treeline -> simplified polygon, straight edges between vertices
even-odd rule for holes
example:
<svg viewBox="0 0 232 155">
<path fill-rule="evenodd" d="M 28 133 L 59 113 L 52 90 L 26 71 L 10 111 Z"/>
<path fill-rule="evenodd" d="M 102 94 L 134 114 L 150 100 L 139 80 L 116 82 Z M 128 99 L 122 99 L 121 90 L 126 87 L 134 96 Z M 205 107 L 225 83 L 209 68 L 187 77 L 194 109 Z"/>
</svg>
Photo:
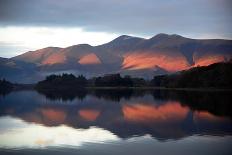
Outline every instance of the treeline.
<svg viewBox="0 0 232 155">
<path fill-rule="evenodd" d="M 0 94 L 6 94 L 13 89 L 13 84 L 8 81 L 7 81 L 4 79 L 1 80 L 0 78 Z"/>
<path fill-rule="evenodd" d="M 212 88 L 210 87 L 219 88 L 232 88 L 232 63 L 227 63 L 219 63 L 213 64 L 209 66 L 203 67 L 197 67 L 184 71 L 173 74 L 156 76 L 151 80 L 146 80 L 142 78 L 133 78 L 129 76 L 125 76 L 123 77 L 119 74 L 110 74 L 99 77 L 95 77 L 93 78 L 87 79 L 82 75 L 77 76 L 77 77 L 72 74 L 52 75 L 48 76 L 44 81 L 39 81 L 35 88 L 40 88 L 45 89 L 49 88 L 54 89 L 78 88 L 89 87 L 155 87 L 178 88 Z"/>
<path fill-rule="evenodd" d="M 147 81 L 142 78 L 133 78 L 127 75 L 123 77 L 122 78 L 120 74 L 109 74 L 102 77 L 93 78 L 94 83 L 93 86 L 102 87 L 132 87 L 147 86 L 149 84 L 148 81 Z"/>
<path fill-rule="evenodd" d="M 129 76 L 125 76 L 123 77 L 119 74 L 110 74 L 100 77 L 96 77 L 88 79 L 87 79 L 82 75 L 77 76 L 77 77 L 72 74 L 63 74 L 61 75 L 53 75 L 47 76 L 45 80 L 41 81 L 36 84 L 36 88 L 39 89 L 52 89 L 57 90 L 61 89 L 61 90 L 65 89 L 76 88 L 75 89 L 87 87 L 136 87 L 149 85 L 147 81 L 141 78 L 132 78 Z"/>
<path fill-rule="evenodd" d="M 0 88 L 1 90 L 6 89 L 4 90 L 8 89 L 12 89 L 13 88 L 13 84 L 11 82 L 7 81 L 4 79 L 1 80 L 0 78 Z"/>
<path fill-rule="evenodd" d="M 159 87 L 178 88 L 212 88 L 210 87 L 217 88 L 232 88 L 232 65 L 231 61 L 226 63 L 216 63 L 208 66 L 200 67 L 196 67 L 185 71 L 179 72 L 175 74 L 167 75 L 156 76 L 152 79 L 151 84 L 153 86 Z"/>
<path fill-rule="evenodd" d="M 61 75 L 51 75 L 46 77 L 46 79 L 37 83 L 35 88 L 38 89 L 48 89 L 59 90 L 63 90 L 73 88 L 79 88 L 86 87 L 87 85 L 87 79 L 82 75 L 77 76 L 77 77 L 72 74 L 63 74 Z"/>
</svg>

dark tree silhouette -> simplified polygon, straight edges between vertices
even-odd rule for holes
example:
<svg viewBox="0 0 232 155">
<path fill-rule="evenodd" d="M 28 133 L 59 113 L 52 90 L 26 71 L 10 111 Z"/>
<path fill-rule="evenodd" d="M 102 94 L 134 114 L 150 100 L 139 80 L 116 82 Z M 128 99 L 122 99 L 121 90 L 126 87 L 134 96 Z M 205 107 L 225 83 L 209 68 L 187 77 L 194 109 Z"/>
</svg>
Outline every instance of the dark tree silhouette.
<svg viewBox="0 0 232 155">
<path fill-rule="evenodd" d="M 121 77 L 121 75 L 119 74 L 110 74 L 106 75 L 102 77 L 97 77 L 95 80 L 94 84 L 95 86 L 106 87 L 131 87 L 133 86 L 133 82 L 131 77 L 129 76 Z"/>
<path fill-rule="evenodd" d="M 0 94 L 4 95 L 10 92 L 13 88 L 13 84 L 8 81 L 5 80 L 5 79 L 1 79 L 3 80 L 0 80 Z"/>
<path fill-rule="evenodd" d="M 170 75 L 166 75 L 156 76 L 151 80 L 151 84 L 152 86 L 165 87 L 178 88 L 176 87 L 185 88 L 212 88 L 210 87 L 217 88 L 232 88 L 232 65 L 231 61 L 226 63 L 217 63 L 207 66 L 201 67 L 197 67 L 184 71 L 180 72 Z"/>
<path fill-rule="evenodd" d="M 64 74 L 60 75 L 53 75 L 47 76 L 45 80 L 43 81 L 38 82 L 36 86 L 37 89 L 52 89 L 57 90 L 72 89 L 76 89 L 85 87 L 87 84 L 87 80 L 84 76 L 80 75 L 77 77 L 76 77 L 72 74 Z"/>
</svg>

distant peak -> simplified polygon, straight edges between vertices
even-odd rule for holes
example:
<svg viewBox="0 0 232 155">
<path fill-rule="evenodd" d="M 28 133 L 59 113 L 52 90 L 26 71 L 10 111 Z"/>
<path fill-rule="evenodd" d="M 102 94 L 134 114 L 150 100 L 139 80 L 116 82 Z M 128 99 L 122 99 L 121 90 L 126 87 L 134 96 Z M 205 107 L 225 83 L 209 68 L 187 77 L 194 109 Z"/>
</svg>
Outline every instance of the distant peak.
<svg viewBox="0 0 232 155">
<path fill-rule="evenodd" d="M 164 33 L 160 33 L 154 36 L 155 37 L 169 37 L 169 35 Z"/>
<path fill-rule="evenodd" d="M 47 47 L 44 49 L 48 48 L 46 49 L 52 48 L 56 49 L 61 47 L 56 47 L 50 46 L 48 47 Z"/>
<path fill-rule="evenodd" d="M 74 45 L 67 48 L 78 48 L 76 47 L 81 48 L 86 48 L 93 47 L 91 45 L 87 44 L 76 44 L 78 45 Z"/>
<path fill-rule="evenodd" d="M 182 36 L 177 34 L 173 34 L 169 36 L 176 37 L 182 37 Z"/>
<path fill-rule="evenodd" d="M 170 34 L 160 33 L 151 38 L 152 39 L 162 39 L 175 38 L 182 38 L 182 36 L 175 34 Z"/>
<path fill-rule="evenodd" d="M 49 50 L 57 50 L 62 48 L 58 47 L 55 47 L 49 46 L 51 47 L 47 47 L 36 50 L 34 51 L 38 51 Z M 35 52 L 33 51 L 28 51 L 31 52 Z"/>
<path fill-rule="evenodd" d="M 87 44 L 79 44 L 76 46 L 85 47 L 91 47 L 91 45 Z"/>
<path fill-rule="evenodd" d="M 112 42 L 114 43 L 118 42 L 116 43 L 122 42 L 129 41 L 133 41 L 137 40 L 135 41 L 143 40 L 143 38 L 136 37 L 127 35 L 122 35 L 118 37 L 111 41 L 112 44 Z"/>
<path fill-rule="evenodd" d="M 124 40 L 134 38 L 134 37 L 127 35 L 122 35 L 118 37 L 114 40 Z"/>
</svg>

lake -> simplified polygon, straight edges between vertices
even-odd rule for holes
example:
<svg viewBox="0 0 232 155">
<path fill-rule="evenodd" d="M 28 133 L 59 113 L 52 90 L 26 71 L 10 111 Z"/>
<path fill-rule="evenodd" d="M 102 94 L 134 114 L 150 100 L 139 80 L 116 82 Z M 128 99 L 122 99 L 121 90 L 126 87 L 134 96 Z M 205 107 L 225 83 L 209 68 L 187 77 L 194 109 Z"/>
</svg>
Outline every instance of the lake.
<svg viewBox="0 0 232 155">
<path fill-rule="evenodd" d="M 74 154 L 93 154 L 98 155 L 121 154 L 142 155 L 140 154 L 152 155 L 156 154 L 163 155 L 186 155 L 203 155 L 207 154 L 214 155 L 232 155 L 232 93 L 220 91 L 191 91 L 169 90 L 148 90 L 114 89 L 108 90 L 102 89 L 100 90 L 89 90 L 58 92 L 50 91 L 38 92 L 34 90 L 29 90 L 15 91 L 0 95 L 0 154 Z"/>
</svg>

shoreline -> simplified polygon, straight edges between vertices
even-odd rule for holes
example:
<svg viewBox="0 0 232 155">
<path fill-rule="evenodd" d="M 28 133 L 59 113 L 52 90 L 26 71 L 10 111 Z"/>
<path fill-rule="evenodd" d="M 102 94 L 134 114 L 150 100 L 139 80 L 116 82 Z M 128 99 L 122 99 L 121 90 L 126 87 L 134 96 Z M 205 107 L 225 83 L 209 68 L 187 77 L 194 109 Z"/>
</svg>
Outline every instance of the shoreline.
<svg viewBox="0 0 232 155">
<path fill-rule="evenodd" d="M 69 88 L 73 90 L 77 89 L 82 90 L 80 89 L 95 90 L 124 90 L 128 89 L 139 90 L 166 90 L 183 91 L 202 91 L 215 92 L 219 91 L 220 92 L 232 92 L 232 88 L 197 88 L 177 88 L 159 87 L 151 87 L 147 86 L 135 87 L 109 87 L 103 86 L 105 87 L 90 86 L 86 86 L 88 87 L 73 88 Z M 36 84 L 13 84 L 13 88 L 12 91 L 29 90 L 39 90 L 37 89 L 36 88 Z M 55 88 L 41 88 L 40 90 L 54 91 L 58 89 Z M 65 90 L 67 90 L 66 88 Z M 60 91 L 62 91 L 61 89 Z"/>
<path fill-rule="evenodd" d="M 159 87 L 84 87 L 87 89 L 91 89 L 95 90 L 93 89 L 104 90 L 110 90 L 119 89 L 117 90 L 124 89 L 135 89 L 140 90 L 138 89 L 143 90 L 170 90 L 185 91 L 232 91 L 232 88 L 227 88 L 229 89 L 223 88 L 175 88 Z"/>
</svg>

